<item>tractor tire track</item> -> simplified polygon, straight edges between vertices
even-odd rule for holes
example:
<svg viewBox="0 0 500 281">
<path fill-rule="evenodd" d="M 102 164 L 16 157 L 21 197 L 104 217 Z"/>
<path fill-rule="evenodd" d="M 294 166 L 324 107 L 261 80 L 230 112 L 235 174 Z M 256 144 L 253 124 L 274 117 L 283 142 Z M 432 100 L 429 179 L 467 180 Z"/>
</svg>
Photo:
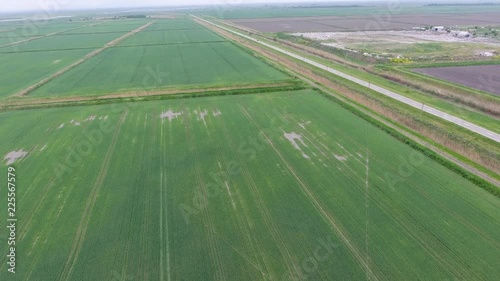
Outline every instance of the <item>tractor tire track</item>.
<svg viewBox="0 0 500 281">
<path fill-rule="evenodd" d="M 339 222 L 337 218 L 332 214 L 329 214 L 311 191 L 309 187 L 305 184 L 288 162 L 274 145 L 267 135 L 263 132 L 244 108 L 241 108 L 254 127 L 259 130 L 262 135 L 283 163 L 299 185 L 304 193 L 313 204 L 315 208 L 322 216 L 325 220 L 341 239 L 346 247 L 347 247 L 357 262 L 371 280 L 379 281 L 379 278 L 372 270 L 370 266 L 365 259 L 363 254 L 351 240 L 348 233 Z"/>
<path fill-rule="evenodd" d="M 58 280 L 66 280 L 70 279 L 73 270 L 76 263 L 85 238 L 88 225 L 90 221 L 91 214 L 101 187 L 107 174 L 119 135 L 124 121 L 129 110 L 123 112 L 116 126 L 111 142 L 100 169 L 95 183 L 92 189 L 81 218 L 68 259 Z"/>
</svg>

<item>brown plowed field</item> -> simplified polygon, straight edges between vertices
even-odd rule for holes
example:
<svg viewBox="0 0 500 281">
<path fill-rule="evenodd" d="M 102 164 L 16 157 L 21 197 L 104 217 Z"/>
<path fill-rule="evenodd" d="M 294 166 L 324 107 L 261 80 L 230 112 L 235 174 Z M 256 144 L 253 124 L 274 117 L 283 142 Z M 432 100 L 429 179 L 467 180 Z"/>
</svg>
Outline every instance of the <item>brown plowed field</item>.
<svg viewBox="0 0 500 281">
<path fill-rule="evenodd" d="M 460 25 L 458 26 L 470 25 L 489 26 L 500 25 L 500 13 L 489 13 L 485 14 L 469 14 L 443 15 L 437 14 L 431 15 L 419 14 L 409 15 L 394 15 L 366 16 L 362 17 L 358 16 L 346 17 L 331 16 L 311 17 L 277 18 L 239 19 L 230 20 L 233 23 L 264 32 L 305 32 L 350 31 L 379 30 L 393 30 L 410 29 L 414 27 L 432 26 L 439 25 L 449 26 Z"/>
<path fill-rule="evenodd" d="M 430 68 L 414 69 L 414 71 L 438 78 L 444 80 L 459 84 L 473 88 L 491 93 L 496 95 L 500 95 L 500 65 L 481 65 L 477 66 L 446 67 L 434 68 Z"/>
</svg>

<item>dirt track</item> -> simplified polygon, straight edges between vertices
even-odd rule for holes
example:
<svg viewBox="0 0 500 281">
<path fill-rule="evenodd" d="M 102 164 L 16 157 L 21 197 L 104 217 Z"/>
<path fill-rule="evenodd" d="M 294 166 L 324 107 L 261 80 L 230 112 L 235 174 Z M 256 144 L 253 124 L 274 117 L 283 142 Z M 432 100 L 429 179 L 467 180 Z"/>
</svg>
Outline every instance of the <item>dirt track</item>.
<svg viewBox="0 0 500 281">
<path fill-rule="evenodd" d="M 260 88 L 271 88 L 292 86 L 292 83 L 285 82 L 283 83 L 270 83 L 246 85 L 239 85 L 228 87 L 199 88 L 187 89 L 170 89 L 150 91 L 134 91 L 115 93 L 111 93 L 106 95 L 94 96 L 83 96 L 65 97 L 49 98 L 27 99 L 17 99 L 1 103 L 0 104 L 0 110 L 5 110 L 24 108 L 54 104 L 60 104 L 101 100 L 108 100 L 126 98 L 135 98 L 153 96 L 202 93 L 205 92 L 238 90 Z"/>
</svg>

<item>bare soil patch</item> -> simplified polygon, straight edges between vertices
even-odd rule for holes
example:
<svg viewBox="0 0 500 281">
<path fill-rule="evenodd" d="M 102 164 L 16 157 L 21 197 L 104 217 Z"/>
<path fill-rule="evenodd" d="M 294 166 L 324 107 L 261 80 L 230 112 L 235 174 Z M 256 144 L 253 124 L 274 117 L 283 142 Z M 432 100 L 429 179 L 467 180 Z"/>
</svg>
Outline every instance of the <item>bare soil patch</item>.
<svg viewBox="0 0 500 281">
<path fill-rule="evenodd" d="M 299 145 L 300 142 L 303 146 L 307 147 L 302 138 L 302 135 L 293 132 L 291 133 L 284 133 L 284 137 L 291 143 L 293 147 L 301 152 L 303 157 L 307 159 L 311 159 L 310 158 L 306 153 L 304 153 Z"/>
<path fill-rule="evenodd" d="M 414 71 L 448 81 L 484 91 L 500 96 L 500 65 L 481 65 L 477 66 L 469 66 L 451 67 L 429 68 L 413 69 Z"/>
<path fill-rule="evenodd" d="M 161 119 L 168 118 L 169 122 L 170 122 L 174 119 L 183 114 L 181 113 L 183 112 L 175 112 L 170 109 L 169 110 L 160 114 L 160 117 Z"/>
<path fill-rule="evenodd" d="M 22 149 L 18 151 L 12 151 L 7 154 L 4 158 L 4 160 L 8 160 L 7 161 L 6 165 L 10 165 L 17 161 L 18 160 L 23 158 L 29 153 L 25 151 L 23 151 Z"/>
</svg>

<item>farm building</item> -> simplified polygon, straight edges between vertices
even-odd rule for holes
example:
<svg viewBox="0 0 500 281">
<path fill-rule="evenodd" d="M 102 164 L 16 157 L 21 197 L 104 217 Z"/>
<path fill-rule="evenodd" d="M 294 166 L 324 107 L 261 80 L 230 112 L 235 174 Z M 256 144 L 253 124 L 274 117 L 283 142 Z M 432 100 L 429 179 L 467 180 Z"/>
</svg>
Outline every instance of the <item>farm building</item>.
<svg viewBox="0 0 500 281">
<path fill-rule="evenodd" d="M 432 31 L 438 32 L 442 32 L 445 31 L 445 27 L 443 26 L 433 26 L 432 29 Z"/>
<path fill-rule="evenodd" d="M 452 32 L 453 36 L 460 38 L 468 38 L 472 36 L 472 34 L 466 31 L 454 31 Z"/>
</svg>

